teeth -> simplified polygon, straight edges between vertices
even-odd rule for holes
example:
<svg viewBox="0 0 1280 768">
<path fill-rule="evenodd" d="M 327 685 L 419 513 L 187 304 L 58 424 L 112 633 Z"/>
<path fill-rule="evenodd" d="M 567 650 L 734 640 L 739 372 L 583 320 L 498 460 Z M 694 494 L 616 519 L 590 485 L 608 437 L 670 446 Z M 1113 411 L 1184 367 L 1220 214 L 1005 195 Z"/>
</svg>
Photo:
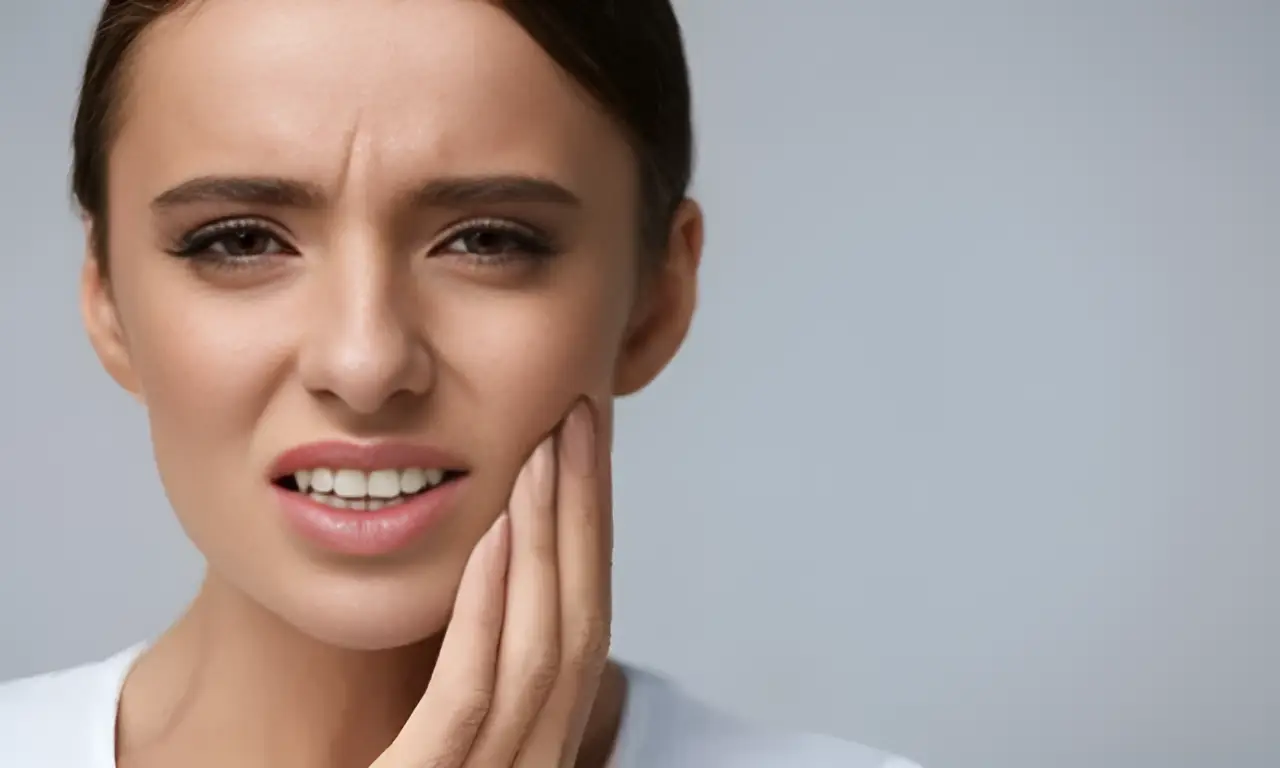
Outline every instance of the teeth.
<svg viewBox="0 0 1280 768">
<path fill-rule="evenodd" d="M 343 509 L 347 508 L 347 500 L 331 495 L 313 492 L 309 495 L 312 499 L 336 508 Z"/>
<path fill-rule="evenodd" d="M 332 472 L 327 469 L 315 469 L 311 475 L 311 489 L 323 493 L 329 493 L 333 491 L 334 487 L 334 477 Z"/>
<path fill-rule="evenodd" d="M 417 493 L 427 486 L 428 482 L 426 470 L 416 469 L 410 469 L 401 473 L 399 479 L 399 490 L 404 493 L 409 494 Z"/>
<path fill-rule="evenodd" d="M 367 473 L 360 470 L 317 468 L 310 470 L 301 470 L 294 473 L 293 478 L 300 492 L 311 494 L 313 498 L 320 496 L 328 497 L 347 502 L 342 508 L 381 508 L 403 496 L 413 495 L 441 484 L 447 473 L 441 469 L 412 468 L 403 470 L 383 469 Z"/>
<path fill-rule="evenodd" d="M 316 501 L 338 509 L 345 509 L 375 511 L 406 502 L 409 498 L 405 496 L 398 496 L 391 499 L 347 499 L 335 495 L 312 492 L 308 494 L 310 498 Z"/>
<path fill-rule="evenodd" d="M 367 496 L 379 499 L 389 499 L 400 495 L 400 477 L 401 473 L 393 469 L 375 471 L 369 474 L 367 480 Z"/>
<path fill-rule="evenodd" d="M 368 475 L 362 471 L 347 469 L 341 469 L 334 472 L 333 494 L 350 499 L 362 499 L 367 495 Z"/>
</svg>

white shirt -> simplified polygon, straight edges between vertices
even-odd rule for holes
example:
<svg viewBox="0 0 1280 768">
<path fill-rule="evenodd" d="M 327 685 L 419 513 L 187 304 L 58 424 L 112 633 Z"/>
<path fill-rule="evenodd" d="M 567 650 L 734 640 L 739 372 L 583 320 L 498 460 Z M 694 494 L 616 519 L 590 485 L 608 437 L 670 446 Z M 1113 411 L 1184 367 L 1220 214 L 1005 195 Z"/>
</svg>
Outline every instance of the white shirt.
<svg viewBox="0 0 1280 768">
<path fill-rule="evenodd" d="M 760 727 L 716 711 L 682 693 L 674 685 L 649 672 L 627 667 L 628 695 L 611 768 L 918 768 L 908 761 L 852 743 L 817 735 L 789 733 Z M 115 726 L 120 694 L 126 676 L 144 646 L 135 646 L 106 660 L 66 670 L 0 684 L 0 766 L 7 768 L 115 768 Z"/>
</svg>

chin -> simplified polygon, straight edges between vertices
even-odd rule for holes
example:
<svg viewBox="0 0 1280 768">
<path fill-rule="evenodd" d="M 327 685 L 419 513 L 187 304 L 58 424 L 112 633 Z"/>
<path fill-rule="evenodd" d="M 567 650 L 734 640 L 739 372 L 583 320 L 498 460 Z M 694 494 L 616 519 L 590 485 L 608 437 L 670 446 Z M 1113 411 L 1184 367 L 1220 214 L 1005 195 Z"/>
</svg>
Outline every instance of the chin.
<svg viewBox="0 0 1280 768">
<path fill-rule="evenodd" d="M 309 611 L 291 621 L 294 627 L 311 638 L 328 646 L 353 651 L 380 651 L 410 646 L 441 634 L 447 626 L 447 613 L 438 616 L 428 615 L 417 616 L 393 611 L 378 612 L 365 610 L 338 610 Z"/>
<path fill-rule="evenodd" d="M 432 577 L 426 574 L 327 574 L 320 577 L 312 576 L 289 583 L 277 583 L 270 597 L 257 601 L 268 611 L 301 633 L 323 644 L 347 650 L 376 651 L 409 646 L 440 635 L 447 627 L 460 577 L 460 569 L 457 575 Z"/>
</svg>

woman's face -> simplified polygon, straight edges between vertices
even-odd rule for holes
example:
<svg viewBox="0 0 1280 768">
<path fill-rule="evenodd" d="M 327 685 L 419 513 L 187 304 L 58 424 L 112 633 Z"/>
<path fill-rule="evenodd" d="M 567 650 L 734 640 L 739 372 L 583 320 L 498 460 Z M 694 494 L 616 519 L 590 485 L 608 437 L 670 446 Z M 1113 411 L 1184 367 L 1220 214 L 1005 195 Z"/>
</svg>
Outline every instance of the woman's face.
<svg viewBox="0 0 1280 768">
<path fill-rule="evenodd" d="M 678 216 L 666 264 L 646 272 L 638 265 L 636 162 L 621 132 L 511 18 L 489 4 L 465 0 L 309 2 L 305 0 L 204 0 L 159 20 L 141 38 L 128 74 L 117 136 L 109 158 L 108 280 L 88 260 L 83 295 L 89 335 L 111 375 L 146 405 L 161 478 L 173 506 L 216 577 L 314 637 L 347 647 L 380 648 L 408 644 L 443 629 L 464 562 L 473 545 L 503 507 L 522 461 L 582 393 L 603 404 L 652 380 L 679 347 L 692 311 L 700 223 L 690 206 Z M 390 441 L 444 450 L 466 475 L 435 524 L 404 547 L 375 556 L 340 554 L 299 533 L 282 512 L 272 466 L 290 449 L 327 440 L 363 446 Z"/>
</svg>

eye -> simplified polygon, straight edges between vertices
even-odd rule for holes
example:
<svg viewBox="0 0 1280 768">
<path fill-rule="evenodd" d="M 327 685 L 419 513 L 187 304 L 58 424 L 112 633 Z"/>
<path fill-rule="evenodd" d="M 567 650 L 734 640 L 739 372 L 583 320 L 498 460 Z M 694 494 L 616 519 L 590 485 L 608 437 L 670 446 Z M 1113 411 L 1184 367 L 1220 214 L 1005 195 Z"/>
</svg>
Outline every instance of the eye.
<svg viewBox="0 0 1280 768">
<path fill-rule="evenodd" d="M 209 250 L 236 257 L 259 256 L 282 252 L 284 249 L 274 235 L 262 229 L 243 228 L 224 233 L 210 243 Z"/>
<path fill-rule="evenodd" d="M 514 260 L 544 258 L 553 254 L 555 249 L 550 239 L 531 227 L 504 220 L 485 220 L 468 222 L 452 230 L 442 238 L 443 245 L 435 250 L 437 254 L 465 257 L 481 263 L 501 263 Z"/>
<path fill-rule="evenodd" d="M 284 243 L 283 239 L 260 221 L 239 219 L 223 221 L 203 226 L 184 236 L 172 251 L 177 256 L 230 261 L 252 260 L 258 258 L 297 253 L 292 248 Z"/>
</svg>

